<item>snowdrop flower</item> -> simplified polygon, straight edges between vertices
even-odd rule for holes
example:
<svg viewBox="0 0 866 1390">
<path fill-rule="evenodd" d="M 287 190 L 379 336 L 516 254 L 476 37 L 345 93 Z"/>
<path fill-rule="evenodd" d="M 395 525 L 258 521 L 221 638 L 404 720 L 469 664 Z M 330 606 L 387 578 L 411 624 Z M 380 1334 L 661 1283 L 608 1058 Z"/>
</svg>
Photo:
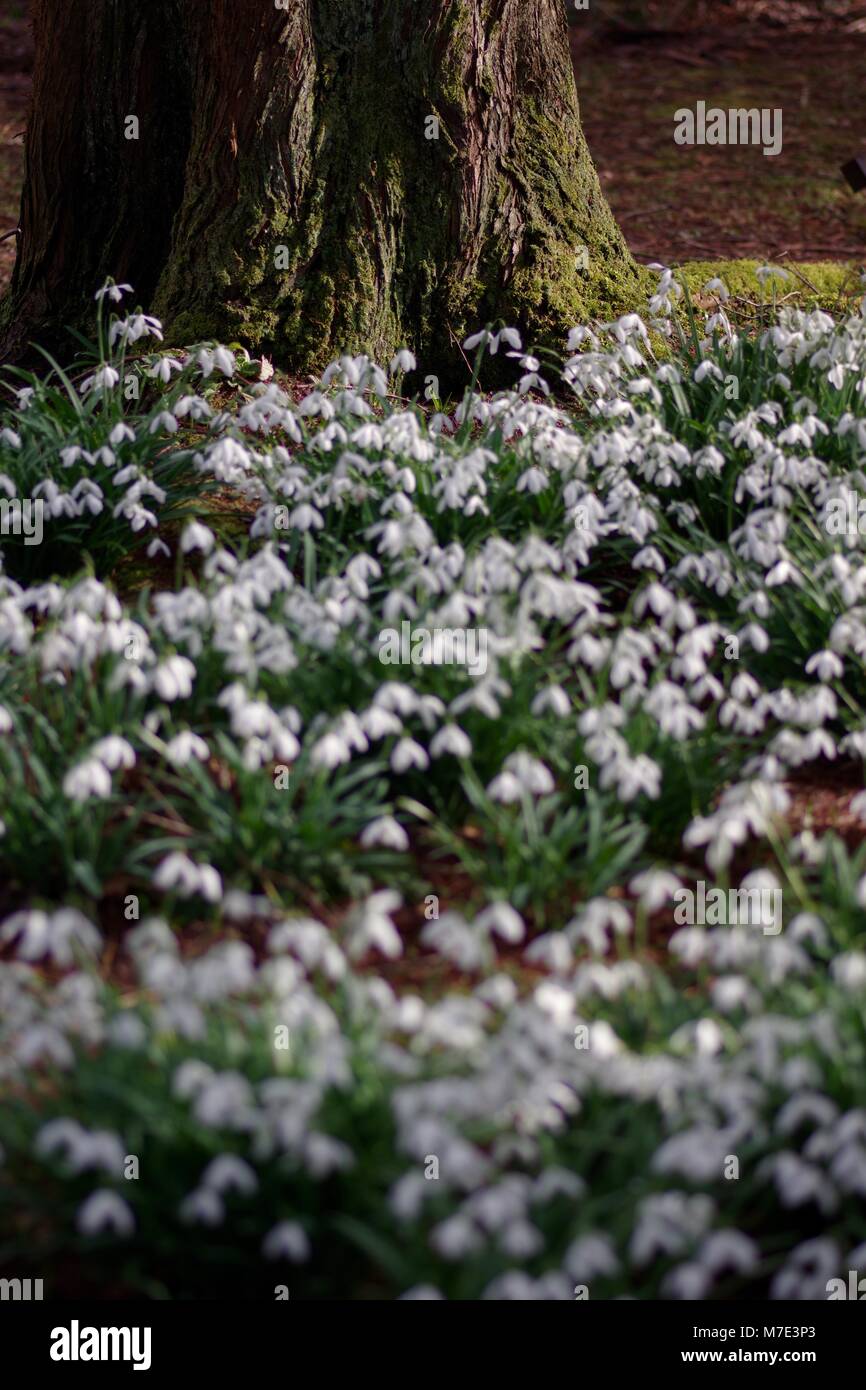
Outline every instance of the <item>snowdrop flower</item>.
<svg viewBox="0 0 866 1390">
<path fill-rule="evenodd" d="M 124 283 L 118 285 L 111 281 L 107 281 L 105 285 L 97 291 L 94 297 L 97 301 L 101 300 L 107 297 L 112 303 L 119 303 L 125 293 L 133 293 L 133 288 L 131 285 Z"/>
<path fill-rule="evenodd" d="M 524 924 L 518 913 L 507 903 L 500 901 L 491 904 L 478 915 L 475 924 L 478 929 L 495 933 L 504 940 L 514 944 L 522 942 L 525 932 Z"/>
<path fill-rule="evenodd" d="M 225 1217 L 225 1209 L 220 1193 L 211 1187 L 201 1187 L 188 1194 L 180 1204 L 178 1212 L 181 1221 L 189 1225 L 201 1225 L 212 1228 L 222 1225 Z"/>
<path fill-rule="evenodd" d="M 199 550 L 204 554 L 209 554 L 213 547 L 215 539 L 213 533 L 208 527 L 194 521 L 187 524 L 181 536 L 181 551 L 186 554 L 194 550 Z"/>
<path fill-rule="evenodd" d="M 392 816 L 384 816 L 369 824 L 362 833 L 360 842 L 363 848 L 372 848 L 378 846 L 403 851 L 409 848 L 409 838 L 402 826 Z"/>
<path fill-rule="evenodd" d="M 393 771 L 398 774 L 402 774 L 415 767 L 424 772 L 429 766 L 430 760 L 427 753 L 423 747 L 415 741 L 409 738 L 402 738 L 395 744 L 390 757 L 390 764 Z"/>
<path fill-rule="evenodd" d="M 390 372 L 393 374 L 397 372 L 406 373 L 415 371 L 417 366 L 416 358 L 412 352 L 406 349 L 401 349 L 395 355 L 390 364 Z"/>
<path fill-rule="evenodd" d="M 790 279 L 789 273 L 781 268 L 767 264 L 758 268 L 755 272 L 756 277 L 763 287 L 767 280 L 775 277 L 784 281 Z"/>
<path fill-rule="evenodd" d="M 399 933 L 391 920 L 391 915 L 401 904 L 400 895 L 390 890 L 385 890 L 373 894 L 350 915 L 350 931 L 349 952 L 355 958 L 359 958 L 372 948 L 391 959 L 397 959 L 402 953 L 402 943 Z"/>
<path fill-rule="evenodd" d="M 180 768 L 188 765 L 193 758 L 205 763 L 211 755 L 207 743 L 201 737 L 190 731 L 186 730 L 179 733 L 166 744 L 165 753 L 166 758 L 176 767 Z"/>
<path fill-rule="evenodd" d="M 431 757 L 436 758 L 449 754 L 459 758 L 467 758 L 471 755 L 472 747 L 470 739 L 460 727 L 452 724 L 442 726 L 430 743 L 430 751 Z"/>
<path fill-rule="evenodd" d="M 135 766 L 136 759 L 134 750 L 127 740 L 113 734 L 97 742 L 91 749 L 91 757 L 97 759 L 112 772 L 122 768 L 129 769 Z"/>
<path fill-rule="evenodd" d="M 112 792 L 112 783 L 110 773 L 101 760 L 91 757 L 71 769 L 63 779 L 62 787 L 64 795 L 71 801 L 83 802 L 93 798 L 106 799 L 110 797 Z"/>
<path fill-rule="evenodd" d="M 202 1174 L 201 1182 L 203 1187 L 221 1195 L 226 1192 L 236 1191 L 242 1195 L 249 1196 L 257 1190 L 258 1180 L 254 1171 L 246 1161 L 233 1154 L 223 1154 L 213 1159 Z"/>
<path fill-rule="evenodd" d="M 120 1237 L 127 1237 L 132 1235 L 135 1229 L 135 1218 L 131 1206 L 115 1192 L 109 1189 L 101 1189 L 91 1194 L 78 1210 L 76 1217 L 76 1227 L 84 1236 L 96 1236 L 108 1231 Z"/>
<path fill-rule="evenodd" d="M 179 699 L 186 699 L 191 695 L 193 682 L 196 673 L 194 664 L 187 658 L 177 655 L 167 659 L 156 668 L 153 679 L 153 684 L 157 694 L 165 701 L 170 702 Z"/>
<path fill-rule="evenodd" d="M 272 1228 L 263 1241 L 262 1252 L 265 1258 L 272 1260 L 286 1260 L 296 1263 L 303 1263 L 309 1258 L 311 1251 L 310 1242 L 304 1230 L 297 1222 L 283 1221 Z"/>
<path fill-rule="evenodd" d="M 153 876 L 153 885 L 162 891 L 176 891 L 183 897 L 201 896 L 210 902 L 218 902 L 222 895 L 222 881 L 217 871 L 212 866 L 196 864 L 179 851 L 168 855 L 159 865 Z"/>
</svg>

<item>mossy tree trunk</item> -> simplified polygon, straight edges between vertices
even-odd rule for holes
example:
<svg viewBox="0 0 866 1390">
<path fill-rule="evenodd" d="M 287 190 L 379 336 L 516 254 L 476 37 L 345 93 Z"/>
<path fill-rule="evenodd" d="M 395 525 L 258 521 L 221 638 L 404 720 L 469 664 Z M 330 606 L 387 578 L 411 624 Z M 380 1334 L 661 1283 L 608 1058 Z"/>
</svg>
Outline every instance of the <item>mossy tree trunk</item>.
<svg viewBox="0 0 866 1390">
<path fill-rule="evenodd" d="M 150 219 L 173 218 L 170 247 L 162 234 L 135 265 L 136 231 L 123 240 L 120 202 L 111 224 L 117 241 L 77 267 L 73 291 L 92 291 L 104 272 L 133 281 L 140 298 L 153 287 L 154 255 L 164 255 L 153 304 L 176 342 L 216 336 L 273 351 L 286 366 L 317 369 L 342 351 L 366 351 L 380 360 L 402 345 L 412 346 L 431 367 L 453 355 L 455 342 L 471 329 L 499 319 L 521 326 L 528 341 L 560 342 L 568 326 L 634 300 L 636 272 L 605 201 L 582 134 L 562 0 L 279 0 L 149 0 L 143 11 L 179 8 L 181 22 L 165 31 L 187 67 L 176 80 L 179 119 L 188 118 L 187 148 Z M 99 164 L 131 192 L 142 183 L 152 197 L 156 165 L 164 168 L 166 149 L 155 146 L 161 121 L 141 122 L 137 178 L 123 164 L 129 153 L 113 122 L 136 107 L 118 69 L 108 109 L 85 140 L 73 151 L 65 185 L 75 202 L 76 166 L 98 181 Z M 28 264 L 27 239 L 43 244 L 42 219 L 72 215 L 38 157 L 40 84 L 29 135 L 23 259 Z M 71 0 L 71 8 L 124 13 L 130 0 Z M 61 47 L 42 22 L 36 31 L 40 49 Z M 49 248 L 40 260 L 42 278 L 52 273 Z M 13 283 L 13 302 L 26 277 L 23 269 Z M 71 62 L 57 51 L 53 63 Z"/>
</svg>

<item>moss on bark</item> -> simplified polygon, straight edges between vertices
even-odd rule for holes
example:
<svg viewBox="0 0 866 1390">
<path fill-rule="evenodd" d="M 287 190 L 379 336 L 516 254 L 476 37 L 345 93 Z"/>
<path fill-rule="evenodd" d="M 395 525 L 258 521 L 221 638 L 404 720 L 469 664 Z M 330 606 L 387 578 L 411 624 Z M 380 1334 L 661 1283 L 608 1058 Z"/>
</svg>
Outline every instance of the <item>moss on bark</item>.
<svg viewBox="0 0 866 1390">
<path fill-rule="evenodd" d="M 213 332 L 273 351 L 295 368 L 320 368 L 341 351 L 366 351 L 379 359 L 408 344 L 433 368 L 453 360 L 456 340 L 485 321 L 517 322 L 529 340 L 560 344 L 568 327 L 592 314 L 617 312 L 637 300 L 637 274 L 602 193 L 581 128 L 562 5 L 556 0 L 524 5 L 508 0 L 372 0 L 347 7 L 342 0 L 324 0 L 289 12 L 264 12 L 257 0 L 230 5 L 235 42 L 225 47 L 228 0 L 220 0 L 208 27 L 191 36 L 196 120 L 183 204 L 157 304 L 178 341 Z M 220 175 L 214 179 L 215 141 Z"/>
<path fill-rule="evenodd" d="M 488 321 L 515 323 L 529 342 L 561 345 L 568 327 L 592 315 L 617 313 L 637 301 L 638 275 L 602 194 L 582 133 L 562 0 L 290 0 L 287 10 L 255 0 L 147 0 L 69 0 L 70 24 L 85 22 L 96 61 L 91 80 L 81 44 L 70 54 L 39 20 L 35 111 L 28 136 L 27 237 L 7 310 L 17 333 L 60 320 L 75 321 L 104 273 L 131 280 L 143 300 L 156 288 L 155 307 L 177 344 L 215 336 L 269 351 L 294 370 L 319 369 L 342 351 L 364 351 L 381 360 L 406 344 L 430 370 L 448 370 L 462 336 Z M 134 150 L 124 148 L 121 115 L 142 109 L 142 137 Z M 51 139 L 66 149 L 64 174 L 52 188 Z M 69 69 L 61 103 L 52 108 L 49 92 L 64 62 Z M 158 58 L 169 48 L 167 89 L 158 91 Z M 79 206 L 91 241 L 73 235 Z M 82 132 L 63 143 L 64 118 Z M 84 174 L 85 207 L 75 189 Z"/>
</svg>

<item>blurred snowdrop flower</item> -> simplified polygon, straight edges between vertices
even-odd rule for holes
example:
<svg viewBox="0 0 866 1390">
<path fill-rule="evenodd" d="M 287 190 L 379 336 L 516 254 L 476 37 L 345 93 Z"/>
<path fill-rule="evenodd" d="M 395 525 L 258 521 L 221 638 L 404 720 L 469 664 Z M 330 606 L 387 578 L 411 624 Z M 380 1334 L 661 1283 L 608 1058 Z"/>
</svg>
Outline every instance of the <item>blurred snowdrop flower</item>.
<svg viewBox="0 0 866 1390">
<path fill-rule="evenodd" d="M 192 521 L 187 524 L 181 536 L 181 551 L 185 554 L 197 549 L 207 556 L 213 548 L 215 538 L 212 531 L 207 527 L 198 522 Z"/>
<path fill-rule="evenodd" d="M 76 1217 L 76 1226 L 80 1233 L 86 1236 L 95 1236 L 108 1232 L 121 1237 L 131 1236 L 135 1229 L 135 1218 L 131 1206 L 115 1192 L 109 1189 L 101 1189 L 91 1194 L 78 1210 Z"/>
<path fill-rule="evenodd" d="M 99 301 L 107 298 L 114 303 L 120 303 L 124 294 L 133 292 L 133 287 L 126 283 L 116 284 L 112 281 L 109 281 L 97 291 L 94 296 L 95 300 Z"/>
<path fill-rule="evenodd" d="M 400 895 L 392 890 L 383 890 L 372 895 L 350 913 L 348 920 L 349 932 L 348 950 L 352 958 L 360 958 L 373 948 L 389 959 L 397 959 L 402 953 L 402 940 L 390 917 L 401 905 Z"/>
<path fill-rule="evenodd" d="M 153 885 L 162 891 L 176 891 L 183 897 L 201 896 L 210 902 L 218 902 L 222 895 L 222 882 L 217 870 L 208 865 L 196 864 L 181 852 L 175 851 L 162 860 L 153 876 Z"/>
<path fill-rule="evenodd" d="M 188 698 L 192 692 L 195 667 L 189 659 L 176 654 L 160 664 L 156 669 L 153 676 L 153 686 L 160 698 L 168 702 Z"/>
<path fill-rule="evenodd" d="M 50 915 L 38 909 L 22 910 L 7 918 L 0 929 L 0 939 L 7 944 L 17 940 L 16 956 L 21 960 L 32 961 L 48 958 L 61 967 L 68 967 L 80 956 L 97 957 L 102 945 L 101 934 L 81 912 L 73 908 L 61 908 Z"/>
<path fill-rule="evenodd" d="M 296 1263 L 303 1263 L 309 1258 L 311 1251 L 310 1241 L 304 1229 L 297 1222 L 283 1221 L 272 1228 L 263 1241 L 262 1252 L 265 1258 L 272 1260 L 286 1260 Z"/>
<path fill-rule="evenodd" d="M 257 1190 L 258 1180 L 254 1171 L 246 1161 L 234 1154 L 222 1154 L 213 1159 L 202 1174 L 201 1183 L 203 1187 L 219 1194 L 233 1191 L 246 1196 L 250 1195 Z"/>
<path fill-rule="evenodd" d="M 409 846 L 409 838 L 402 826 L 392 816 L 384 816 L 367 825 L 361 835 L 360 842 L 363 848 L 367 849 L 379 846 L 399 851 L 406 851 Z"/>
</svg>

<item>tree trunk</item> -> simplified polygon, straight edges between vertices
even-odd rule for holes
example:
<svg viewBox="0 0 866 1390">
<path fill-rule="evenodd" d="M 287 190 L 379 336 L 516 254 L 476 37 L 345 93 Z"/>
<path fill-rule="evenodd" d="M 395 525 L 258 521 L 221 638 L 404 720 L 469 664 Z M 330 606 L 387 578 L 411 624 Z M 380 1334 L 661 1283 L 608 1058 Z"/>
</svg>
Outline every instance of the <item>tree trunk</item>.
<svg viewBox="0 0 866 1390">
<path fill-rule="evenodd" d="M 272 351 L 281 363 L 297 369 L 318 369 L 342 351 L 365 351 L 381 361 L 400 346 L 412 346 L 432 369 L 450 359 L 461 336 L 491 320 L 518 324 L 528 341 L 561 344 L 568 326 L 635 301 L 636 271 L 602 194 L 581 129 L 562 0 L 279 0 L 146 0 L 68 0 L 62 14 L 87 12 L 99 81 L 93 85 L 79 38 L 69 47 L 40 17 L 51 0 L 39 0 L 35 110 L 29 125 L 21 257 L 10 294 L 19 342 L 34 308 L 43 323 L 93 292 L 106 273 L 131 281 L 143 303 L 156 283 L 155 308 L 176 343 L 215 336 Z M 142 138 L 131 147 L 123 138 L 123 116 L 139 112 Z"/>
<path fill-rule="evenodd" d="M 189 140 L 188 84 L 177 42 L 181 0 L 149 0 L 144 4 L 105 0 L 32 0 L 35 47 L 32 104 L 27 126 L 18 254 L 10 288 L 0 310 L 0 341 L 4 358 L 19 357 L 33 339 L 58 347 L 69 325 L 92 331 L 94 293 L 108 274 L 133 282 L 140 295 L 152 295 L 169 251 L 172 219 L 183 192 L 183 173 Z M 140 122 L 139 139 L 126 139 L 130 115 Z"/>
</svg>

